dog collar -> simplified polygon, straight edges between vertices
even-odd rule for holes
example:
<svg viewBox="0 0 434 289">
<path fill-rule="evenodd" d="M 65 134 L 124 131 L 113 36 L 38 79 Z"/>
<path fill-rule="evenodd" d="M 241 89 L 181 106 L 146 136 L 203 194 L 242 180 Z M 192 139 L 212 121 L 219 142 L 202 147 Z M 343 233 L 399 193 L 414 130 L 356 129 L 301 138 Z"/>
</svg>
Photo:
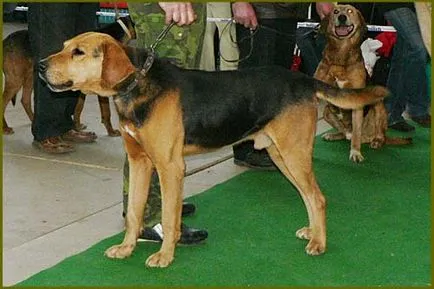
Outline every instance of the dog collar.
<svg viewBox="0 0 434 289">
<path fill-rule="evenodd" d="M 128 39 L 132 39 L 132 36 L 129 30 L 125 24 L 121 19 L 118 19 L 117 22 L 121 27 L 125 33 L 130 38 Z"/>
<path fill-rule="evenodd" d="M 117 91 L 119 96 L 125 96 L 130 94 L 138 85 L 138 80 L 135 74 L 130 75 L 132 76 L 127 77 L 127 79 L 122 83 L 118 85 L 121 88 L 117 89 Z"/>
</svg>

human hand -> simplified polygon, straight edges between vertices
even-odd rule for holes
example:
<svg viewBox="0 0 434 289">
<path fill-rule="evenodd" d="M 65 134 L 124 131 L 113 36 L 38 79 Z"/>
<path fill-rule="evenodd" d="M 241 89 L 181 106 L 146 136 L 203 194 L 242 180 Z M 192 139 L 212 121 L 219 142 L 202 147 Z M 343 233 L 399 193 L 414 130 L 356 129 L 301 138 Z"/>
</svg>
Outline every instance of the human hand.
<svg viewBox="0 0 434 289">
<path fill-rule="evenodd" d="M 322 19 L 326 16 L 333 10 L 334 6 L 335 5 L 331 2 L 317 2 L 316 5 L 316 9 L 318 16 L 319 14 L 320 19 Z"/>
<path fill-rule="evenodd" d="M 236 2 L 232 4 L 232 9 L 235 22 L 242 25 L 247 28 L 254 29 L 258 26 L 258 23 L 255 11 L 250 3 L 246 2 Z"/>
<path fill-rule="evenodd" d="M 177 26 L 189 25 L 194 22 L 197 16 L 194 11 L 190 2 L 158 2 L 159 5 L 165 14 L 165 20 L 166 24 L 170 24 L 173 21 Z"/>
</svg>

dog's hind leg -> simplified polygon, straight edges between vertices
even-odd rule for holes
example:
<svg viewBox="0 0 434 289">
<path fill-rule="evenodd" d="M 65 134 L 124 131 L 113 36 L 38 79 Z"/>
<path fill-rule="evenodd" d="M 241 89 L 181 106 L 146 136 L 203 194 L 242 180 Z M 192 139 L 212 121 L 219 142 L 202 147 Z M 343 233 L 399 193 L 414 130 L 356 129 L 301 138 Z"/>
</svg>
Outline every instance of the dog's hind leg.
<svg viewBox="0 0 434 289">
<path fill-rule="evenodd" d="M 302 228 L 296 232 L 296 236 L 300 238 L 309 240 L 306 250 L 307 254 L 312 255 L 317 255 L 323 253 L 326 247 L 326 223 L 325 210 L 326 204 L 325 199 L 316 181 L 312 167 L 312 157 L 315 132 L 316 118 L 316 110 L 313 106 L 312 108 L 302 108 L 301 111 L 294 109 L 287 110 L 286 114 L 281 121 L 273 121 L 265 130 L 272 140 L 274 144 L 266 148 L 272 159 L 281 171 L 298 190 L 303 200 L 307 210 L 309 221 L 309 226 Z M 312 111 L 305 113 L 308 109 Z"/>
<path fill-rule="evenodd" d="M 5 85 L 3 93 L 3 134 L 13 134 L 14 130 L 10 127 L 8 125 L 5 118 L 5 112 L 7 105 L 18 92 L 22 86 L 22 81 L 14 81 L 12 80 L 18 78 L 13 76 L 6 74 L 5 75 Z"/>
<path fill-rule="evenodd" d="M 127 136 L 124 138 L 129 162 L 129 172 L 130 178 L 128 200 L 128 205 L 126 217 L 126 231 L 124 239 L 122 243 L 111 247 L 105 251 L 105 255 L 111 258 L 125 258 L 130 256 L 136 245 L 138 236 L 143 227 L 143 221 L 144 211 L 147 200 L 152 172 L 153 167 L 150 159 L 142 150 L 139 144 Z"/>
<path fill-rule="evenodd" d="M 33 122 L 34 115 L 33 112 L 31 105 L 32 99 L 31 97 L 33 88 L 33 71 L 30 71 L 24 81 L 22 94 L 21 103 L 25 111 L 28 116 L 30 121 Z"/>
<path fill-rule="evenodd" d="M 86 98 L 86 95 L 82 93 L 79 94 L 77 102 L 74 112 L 73 120 L 74 122 L 74 128 L 79 131 L 86 129 L 86 125 L 82 124 L 81 121 L 81 115 L 84 107 L 84 103 Z"/>
</svg>

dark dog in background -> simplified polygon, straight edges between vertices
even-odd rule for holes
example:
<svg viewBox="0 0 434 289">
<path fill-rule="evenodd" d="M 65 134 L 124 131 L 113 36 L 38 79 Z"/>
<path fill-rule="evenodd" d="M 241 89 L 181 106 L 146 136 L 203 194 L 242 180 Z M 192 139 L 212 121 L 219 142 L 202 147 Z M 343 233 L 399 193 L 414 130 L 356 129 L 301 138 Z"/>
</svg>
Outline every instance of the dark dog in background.
<svg viewBox="0 0 434 289">
<path fill-rule="evenodd" d="M 22 95 L 21 102 L 27 115 L 32 122 L 33 120 L 33 111 L 31 107 L 31 96 L 33 89 L 33 54 L 30 47 L 29 36 L 27 30 L 21 30 L 13 33 L 3 40 L 3 71 L 5 78 L 5 85 L 3 93 L 3 134 L 11 134 L 15 132 L 8 125 L 5 118 L 5 111 L 7 104 L 11 101 L 15 105 L 17 92 L 22 88 Z M 111 36 L 120 42 L 125 44 L 130 40 L 136 38 L 133 22 L 129 16 L 121 17 L 115 22 L 105 26 L 97 31 L 107 34 Z M 109 136 L 120 136 L 119 130 L 115 130 L 112 125 L 109 101 L 108 98 L 98 97 L 101 114 L 101 121 L 104 125 Z M 74 118 L 75 128 L 79 130 L 86 128 L 80 121 L 81 114 L 84 106 L 85 94 L 80 94 L 74 114 Z"/>
<path fill-rule="evenodd" d="M 323 57 L 315 73 L 314 77 L 331 85 L 343 88 L 362 88 L 366 86 L 367 75 L 360 46 L 367 29 L 365 21 L 361 13 L 354 7 L 350 5 L 336 5 L 333 11 L 321 21 L 321 30 L 326 36 L 327 43 L 323 53 Z M 322 136 L 326 140 L 331 140 L 351 139 L 350 159 L 356 162 L 364 161 L 361 151 L 361 143 L 369 143 L 371 148 L 377 149 L 386 144 L 406 144 L 411 143 L 411 139 L 405 138 L 390 138 L 386 136 L 387 124 L 387 113 L 382 101 L 358 110 L 346 110 L 327 103 L 324 110 L 324 119 L 338 132 L 326 133 Z"/>
</svg>

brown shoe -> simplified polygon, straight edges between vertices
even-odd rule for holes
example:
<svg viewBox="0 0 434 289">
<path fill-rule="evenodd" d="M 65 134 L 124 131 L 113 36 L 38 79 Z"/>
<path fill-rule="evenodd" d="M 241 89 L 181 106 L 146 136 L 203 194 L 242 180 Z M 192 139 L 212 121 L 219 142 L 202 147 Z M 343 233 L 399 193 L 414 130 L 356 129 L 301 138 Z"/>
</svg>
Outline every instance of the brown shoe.
<svg viewBox="0 0 434 289">
<path fill-rule="evenodd" d="M 33 141 L 32 145 L 36 147 L 39 149 L 44 152 L 52 154 L 61 154 L 65 153 L 74 152 L 75 150 L 74 146 L 71 144 L 65 142 L 59 137 L 51 137 L 41 141 Z"/>
<path fill-rule="evenodd" d="M 95 142 L 96 138 L 97 140 L 97 135 L 93 132 L 78 131 L 74 129 L 71 129 L 63 135 L 62 134 L 62 139 L 69 142 L 80 143 L 90 143 Z"/>
</svg>

